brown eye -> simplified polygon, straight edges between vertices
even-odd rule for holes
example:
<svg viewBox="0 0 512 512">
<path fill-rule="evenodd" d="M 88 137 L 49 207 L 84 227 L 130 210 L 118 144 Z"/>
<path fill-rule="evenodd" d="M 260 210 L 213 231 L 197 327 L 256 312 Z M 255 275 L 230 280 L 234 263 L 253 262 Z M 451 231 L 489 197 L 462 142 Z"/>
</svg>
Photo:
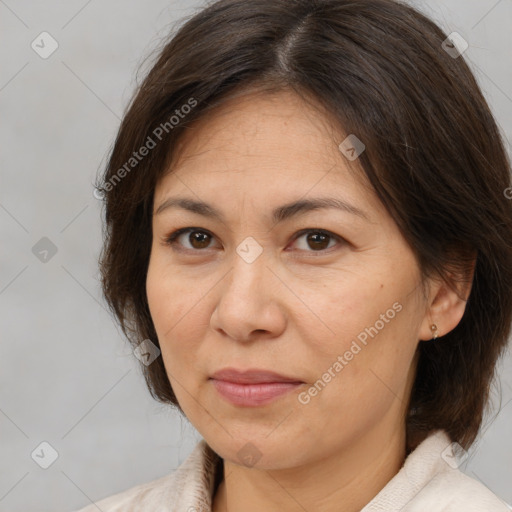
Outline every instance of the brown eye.
<svg viewBox="0 0 512 512">
<path fill-rule="evenodd" d="M 210 240 L 210 235 L 206 233 L 198 231 L 193 231 L 188 235 L 188 240 L 193 248 L 198 249 L 202 249 L 208 247 Z"/>
<path fill-rule="evenodd" d="M 311 229 L 300 233 L 295 240 L 296 243 L 299 240 L 304 239 L 305 241 L 300 249 L 307 252 L 320 252 L 325 250 L 331 248 L 330 242 L 335 242 L 335 239 L 341 239 L 333 234 L 319 230 L 315 230 Z"/>
<path fill-rule="evenodd" d="M 316 250 L 321 250 L 326 249 L 329 243 L 330 236 L 322 233 L 311 233 L 307 235 L 306 239 L 310 247 Z"/>
<path fill-rule="evenodd" d="M 176 230 L 175 232 L 164 238 L 164 244 L 172 246 L 174 250 L 181 251 L 198 252 L 210 248 L 210 243 L 214 237 L 208 231 L 198 228 L 189 227 Z M 317 229 L 307 229 L 299 232 L 294 239 L 294 243 L 300 240 L 306 240 L 299 249 L 301 252 L 320 253 L 329 249 L 338 242 L 342 243 L 344 239 L 329 232 Z"/>
<path fill-rule="evenodd" d="M 193 250 L 199 250 L 208 248 L 212 238 L 211 234 L 203 230 L 192 228 L 184 228 L 176 231 L 166 238 L 165 243 L 172 246 L 177 244 L 182 246 L 186 249 Z M 184 240 L 188 242 L 189 246 L 184 243 Z M 182 236 L 188 234 L 188 237 Z M 183 237 L 182 241 L 178 240 Z"/>
</svg>

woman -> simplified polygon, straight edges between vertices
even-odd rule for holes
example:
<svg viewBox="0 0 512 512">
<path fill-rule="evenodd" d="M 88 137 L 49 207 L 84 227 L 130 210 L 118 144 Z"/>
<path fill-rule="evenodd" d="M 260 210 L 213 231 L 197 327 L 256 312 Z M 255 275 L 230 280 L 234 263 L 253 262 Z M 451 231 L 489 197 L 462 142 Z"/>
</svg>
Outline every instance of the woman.
<svg viewBox="0 0 512 512">
<path fill-rule="evenodd" d="M 165 46 L 135 96 L 123 120 L 99 189 L 105 197 L 106 239 L 100 260 L 105 298 L 142 362 L 149 388 L 154 398 L 177 407 L 204 438 L 181 466 L 171 474 L 99 501 L 82 511 L 317 511 L 506 511 L 509 507 L 486 487 L 457 469 L 481 427 L 496 362 L 505 348 L 512 320 L 512 204 L 506 193 L 510 186 L 510 165 L 494 118 L 462 55 L 464 44 L 459 35 L 446 36 L 439 27 L 409 6 L 390 0 L 219 0 L 192 17 Z"/>
</svg>

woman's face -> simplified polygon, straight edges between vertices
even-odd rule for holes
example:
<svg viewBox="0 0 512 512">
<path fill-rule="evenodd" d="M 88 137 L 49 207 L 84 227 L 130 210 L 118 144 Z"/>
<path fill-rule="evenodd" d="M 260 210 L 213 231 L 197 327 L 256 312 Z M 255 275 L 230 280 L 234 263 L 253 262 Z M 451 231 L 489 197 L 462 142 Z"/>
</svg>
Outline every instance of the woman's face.
<svg viewBox="0 0 512 512">
<path fill-rule="evenodd" d="M 345 137 L 334 140 L 322 117 L 292 93 L 284 92 L 271 96 L 248 95 L 236 98 L 193 126 L 182 139 L 180 158 L 155 190 L 152 249 L 147 277 L 147 295 L 167 374 L 180 405 L 189 420 L 217 453 L 232 462 L 270 469 L 292 467 L 342 451 L 364 438 L 384 442 L 393 432 L 402 431 L 409 389 L 413 382 L 417 339 L 430 339 L 430 324 L 416 260 L 396 225 L 372 192 L 350 173 L 347 165 L 354 165 L 337 146 Z M 222 394 L 211 374 L 225 368 L 270 370 L 299 382 L 271 400 L 236 402 Z M 336 200 L 350 206 L 335 208 L 280 208 L 298 201 L 321 200 Z M 160 205 L 170 198 L 208 204 L 194 211 L 173 205 L 156 213 Z M 176 237 L 172 246 L 163 243 L 174 231 L 184 228 L 193 228 Z"/>
</svg>

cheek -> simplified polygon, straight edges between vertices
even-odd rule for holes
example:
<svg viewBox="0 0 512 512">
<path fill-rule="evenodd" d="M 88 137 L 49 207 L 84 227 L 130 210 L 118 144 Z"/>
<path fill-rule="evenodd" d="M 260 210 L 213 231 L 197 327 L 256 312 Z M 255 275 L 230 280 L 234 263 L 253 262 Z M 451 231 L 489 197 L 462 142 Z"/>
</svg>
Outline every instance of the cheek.
<svg viewBox="0 0 512 512">
<path fill-rule="evenodd" d="M 186 375 L 192 375 L 191 371 L 197 364 L 196 350 L 201 338 L 200 332 L 204 327 L 204 320 L 199 318 L 204 291 L 198 286 L 194 287 L 191 283 L 177 272 L 170 272 L 156 260 L 151 261 L 148 270 L 146 284 L 146 290 L 149 308 L 158 339 L 165 367 L 172 384 L 173 377 L 181 381 Z"/>
<path fill-rule="evenodd" d="M 415 344 L 407 341 L 405 333 L 409 329 L 406 317 L 407 313 L 405 307 L 376 334 L 368 334 L 366 344 L 361 343 L 357 337 L 361 331 L 357 328 L 345 338 L 339 339 L 337 344 L 333 344 L 331 353 L 315 359 L 312 352 L 310 360 L 315 363 L 315 375 L 309 382 L 304 394 L 300 397 L 298 409 L 303 422 L 309 425 L 309 429 L 323 431 L 325 435 L 316 439 L 317 449 L 328 451 L 333 439 L 337 437 L 342 443 L 372 429 L 381 422 L 389 422 L 394 425 L 401 418 L 406 406 L 410 380 L 411 363 L 414 355 Z"/>
<path fill-rule="evenodd" d="M 173 335 L 182 323 L 190 323 L 190 318 L 197 310 L 205 292 L 205 282 L 196 281 L 183 273 L 178 266 L 171 266 L 161 254 L 162 249 L 156 249 L 156 254 L 152 255 L 148 269 L 146 281 L 146 291 L 150 312 L 158 334 L 163 336 L 163 340 Z"/>
<path fill-rule="evenodd" d="M 381 276 L 358 275 L 341 283 L 331 284 L 329 293 L 310 294 L 308 300 L 315 308 L 321 321 L 313 315 L 305 315 L 296 322 L 302 322 L 301 335 L 308 342 L 304 360 L 310 361 L 309 382 L 317 389 L 312 391 L 319 407 L 331 408 L 333 401 L 351 407 L 362 407 L 366 404 L 379 408 L 381 403 L 394 400 L 394 394 L 403 394 L 417 343 L 417 337 L 420 321 L 417 292 L 411 293 L 416 283 L 404 278 L 403 273 L 389 273 L 386 279 Z"/>
<path fill-rule="evenodd" d="M 340 279 L 327 280 L 328 285 L 296 288 L 301 299 L 294 310 L 294 320 L 301 329 L 316 355 L 315 359 L 341 354 L 350 349 L 351 343 L 357 339 L 364 348 L 364 343 L 374 337 L 383 338 L 382 333 L 391 330 L 391 326 L 397 327 L 396 318 L 400 316 L 398 309 L 403 309 L 404 294 L 401 288 L 395 284 L 378 277 L 367 274 L 351 274 Z"/>
<path fill-rule="evenodd" d="M 384 308 L 372 312 L 367 317 L 366 325 L 350 322 L 350 332 L 348 327 L 337 341 L 329 344 L 330 353 L 321 360 L 322 368 L 317 371 L 317 380 L 314 387 L 319 389 L 318 395 L 322 395 L 317 405 L 328 414 L 334 403 L 339 406 L 343 417 L 347 411 L 356 412 L 361 418 L 379 416 L 385 413 L 392 405 L 399 406 L 407 401 L 408 386 L 412 364 L 417 344 L 417 326 L 414 320 L 415 311 L 410 303 L 393 303 L 388 307 L 387 299 L 383 304 Z M 338 416 L 331 421 L 337 421 L 342 416 Z M 380 319 L 381 312 L 385 320 Z"/>
</svg>

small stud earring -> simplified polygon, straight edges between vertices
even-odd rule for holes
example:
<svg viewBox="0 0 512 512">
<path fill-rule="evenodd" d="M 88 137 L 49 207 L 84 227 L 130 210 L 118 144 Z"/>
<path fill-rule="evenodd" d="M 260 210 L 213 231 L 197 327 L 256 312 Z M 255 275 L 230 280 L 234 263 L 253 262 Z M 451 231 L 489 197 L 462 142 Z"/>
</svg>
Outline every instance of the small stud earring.
<svg viewBox="0 0 512 512">
<path fill-rule="evenodd" d="M 431 329 L 433 337 L 432 339 L 435 340 L 439 337 L 438 336 L 437 328 L 436 324 L 432 324 L 431 327 Z"/>
</svg>

